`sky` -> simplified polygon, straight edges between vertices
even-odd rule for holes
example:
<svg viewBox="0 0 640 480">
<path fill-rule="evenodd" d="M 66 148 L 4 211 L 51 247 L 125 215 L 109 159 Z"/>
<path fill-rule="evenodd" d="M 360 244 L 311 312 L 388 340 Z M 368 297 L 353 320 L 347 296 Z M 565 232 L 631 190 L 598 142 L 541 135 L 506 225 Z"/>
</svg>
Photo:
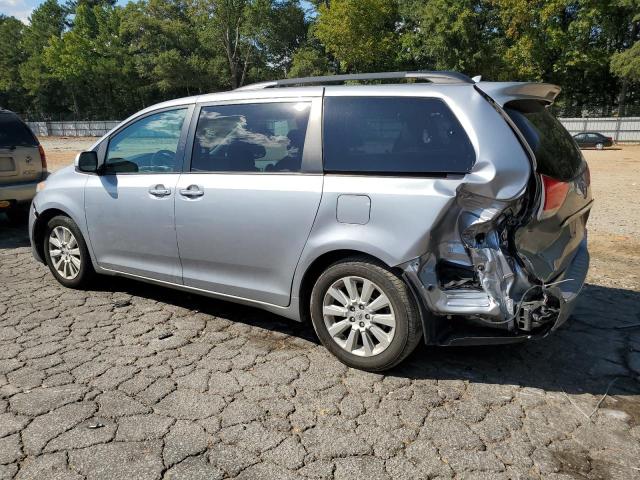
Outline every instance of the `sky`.
<svg viewBox="0 0 640 480">
<path fill-rule="evenodd" d="M 0 0 L 0 14 L 3 14 L 7 16 L 13 16 L 21 20 L 26 23 L 30 14 L 43 0 Z M 304 9 L 309 6 L 309 1 L 302 1 L 301 3 Z M 119 0 L 117 4 L 124 4 L 128 2 L 128 0 Z"/>
<path fill-rule="evenodd" d="M 42 1 L 38 0 L 0 0 L 0 14 L 3 14 L 7 16 L 13 16 L 25 22 L 26 22 L 31 12 Z"/>
</svg>

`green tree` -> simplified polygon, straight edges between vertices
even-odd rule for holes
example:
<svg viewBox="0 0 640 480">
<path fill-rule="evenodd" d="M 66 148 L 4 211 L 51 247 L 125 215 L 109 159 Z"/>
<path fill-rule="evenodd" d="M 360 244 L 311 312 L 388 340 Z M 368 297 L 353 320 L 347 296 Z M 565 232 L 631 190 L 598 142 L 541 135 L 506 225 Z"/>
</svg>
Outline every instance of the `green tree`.
<svg viewBox="0 0 640 480">
<path fill-rule="evenodd" d="M 627 94 L 629 83 L 640 83 L 640 38 L 640 12 L 632 18 L 629 28 L 629 37 L 625 44 L 626 49 L 615 53 L 611 61 L 611 70 L 616 76 L 620 78 L 622 83 L 618 103 L 620 112 L 623 113 L 627 100 Z M 622 0 L 629 5 L 623 5 L 636 11 L 640 8 L 640 6 L 632 0 Z"/>
<path fill-rule="evenodd" d="M 631 48 L 625 51 L 619 52 L 614 55 L 611 62 L 611 68 L 612 72 L 621 78 L 625 79 L 625 78 L 633 82 L 640 82 L 640 42 L 636 42 Z"/>
<path fill-rule="evenodd" d="M 22 86 L 19 80 L 19 66 L 24 59 L 24 53 L 19 47 L 20 40 L 23 34 L 24 25 L 20 21 L 13 17 L 6 17 L 0 14 L 0 105 L 15 110 L 23 110 L 26 105 L 21 101 L 22 93 Z"/>
<path fill-rule="evenodd" d="M 57 0 L 45 0 L 30 14 L 28 25 L 25 29 L 24 35 L 21 42 L 21 46 L 25 51 L 29 55 L 40 53 L 48 45 L 49 41 L 52 37 L 59 37 L 65 28 L 66 16 L 65 8 L 58 3 Z"/>
<path fill-rule="evenodd" d="M 67 86 L 72 100 L 72 110 L 77 117 L 80 113 L 80 102 L 87 83 L 92 81 L 91 74 L 93 51 L 92 38 L 95 34 L 95 18 L 91 9 L 85 5 L 79 5 L 76 11 L 73 28 L 61 37 L 51 37 L 49 46 L 45 50 L 43 56 L 44 64 L 54 78 Z"/>
<path fill-rule="evenodd" d="M 228 74 L 228 79 L 225 83 L 232 88 L 236 88 L 244 84 L 251 66 L 256 64 L 259 56 L 254 40 L 255 34 L 254 25 L 250 22 L 251 18 L 250 9 L 253 5 L 250 0 L 194 0 L 193 8 L 199 39 L 204 47 L 213 54 L 220 52 L 225 57 Z"/>
<path fill-rule="evenodd" d="M 290 67 L 295 50 L 303 43 L 306 36 L 307 26 L 304 11 L 297 0 L 193 0 L 192 9 L 195 27 L 202 47 L 213 57 L 221 56 L 225 59 L 226 78 L 222 84 L 232 88 L 238 88 L 249 80 L 261 80 L 286 74 Z"/>
<path fill-rule="evenodd" d="M 127 51 L 124 68 L 132 75 L 137 76 L 137 104 L 143 105 L 169 97 L 183 96 L 212 90 L 218 87 L 218 79 L 220 68 L 220 55 L 206 55 L 197 35 L 197 27 L 189 10 L 189 5 L 183 0 L 146 0 L 129 4 L 124 8 L 120 33 L 123 43 L 129 46 Z"/>
<path fill-rule="evenodd" d="M 73 15 L 77 9 L 79 5 L 87 5 L 90 9 L 96 6 L 114 6 L 117 4 L 117 0 L 67 0 L 64 6 L 65 9 L 68 13 Z M 73 24 L 71 20 L 70 25 Z"/>
<path fill-rule="evenodd" d="M 119 116 L 127 98 L 126 93 L 127 78 L 124 74 L 123 63 L 125 51 L 119 36 L 121 8 L 106 5 L 92 6 L 81 3 L 76 10 L 72 28 L 60 37 L 52 37 L 44 53 L 44 63 L 54 77 L 68 86 L 71 99 L 70 107 L 77 117 L 89 117 L 93 115 L 112 117 Z"/>
<path fill-rule="evenodd" d="M 326 54 L 317 47 L 309 46 L 305 46 L 298 49 L 294 54 L 292 60 L 292 65 L 288 75 L 291 77 L 302 77 L 327 75 L 331 73 L 331 66 Z"/>
<path fill-rule="evenodd" d="M 427 2 L 419 0 L 400 0 L 402 59 L 407 68 L 446 70 L 454 70 L 473 75 L 481 74 L 484 78 L 499 79 L 505 76 L 504 61 L 505 45 L 497 25 L 497 15 L 495 7 L 486 0 L 431 0 Z"/>
<path fill-rule="evenodd" d="M 612 55 L 625 48 L 630 21 L 634 14 L 631 0 L 492 0 L 497 10 L 507 46 L 505 56 L 511 75 L 515 78 L 525 80 L 542 80 L 560 84 L 563 88 L 562 102 L 578 105 L 615 103 L 620 88 L 618 80 L 610 73 L 610 63 Z"/>
<path fill-rule="evenodd" d="M 305 18 L 305 12 L 301 7 L 298 0 L 286 0 L 277 2 L 272 0 L 256 0 L 247 10 L 249 28 L 248 33 L 253 36 L 255 45 L 265 64 L 274 69 L 274 74 L 286 76 L 292 64 L 294 54 L 305 42 L 309 25 Z"/>
<path fill-rule="evenodd" d="M 44 0 L 32 13 L 20 41 L 20 47 L 26 57 L 19 69 L 20 80 L 27 94 L 30 105 L 29 110 L 37 116 L 42 117 L 62 110 L 67 94 L 67 89 L 59 80 L 55 79 L 44 63 L 43 53 L 52 38 L 59 38 L 65 28 L 66 10 L 55 0 Z"/>
<path fill-rule="evenodd" d="M 313 33 L 322 43 L 327 51 L 335 57 L 339 63 L 342 70 L 351 72 L 381 70 L 394 67 L 397 61 L 398 45 L 398 38 L 395 27 L 398 16 L 396 1 L 380 0 L 332 0 L 329 6 L 325 3 L 320 4 L 318 8 L 319 13 Z"/>
<path fill-rule="evenodd" d="M 0 17 L 0 103 L 11 108 L 33 113 L 102 118 L 120 118 L 147 105 L 170 98 L 237 87 L 245 83 L 285 76 L 303 76 L 394 69 L 453 69 L 472 75 L 482 74 L 485 79 L 549 81 L 563 86 L 562 104 L 578 107 L 590 104 L 640 104 L 640 89 L 631 87 L 640 82 L 640 0 L 310 0 L 138 0 L 121 7 L 112 0 L 70 0 L 63 6 L 56 0 L 45 0 L 32 14 L 28 25 L 11 18 Z"/>
</svg>

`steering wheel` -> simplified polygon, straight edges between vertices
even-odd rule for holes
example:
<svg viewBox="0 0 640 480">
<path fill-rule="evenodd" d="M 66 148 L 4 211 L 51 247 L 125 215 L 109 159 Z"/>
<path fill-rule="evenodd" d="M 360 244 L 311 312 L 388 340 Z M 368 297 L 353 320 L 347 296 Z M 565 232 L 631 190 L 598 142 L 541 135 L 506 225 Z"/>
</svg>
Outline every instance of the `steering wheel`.
<svg viewBox="0 0 640 480">
<path fill-rule="evenodd" d="M 150 161 L 150 166 L 155 169 L 159 167 L 168 170 L 174 166 L 168 167 L 167 165 L 167 161 L 173 161 L 175 158 L 175 152 L 168 150 L 165 149 L 154 152 Z"/>
</svg>

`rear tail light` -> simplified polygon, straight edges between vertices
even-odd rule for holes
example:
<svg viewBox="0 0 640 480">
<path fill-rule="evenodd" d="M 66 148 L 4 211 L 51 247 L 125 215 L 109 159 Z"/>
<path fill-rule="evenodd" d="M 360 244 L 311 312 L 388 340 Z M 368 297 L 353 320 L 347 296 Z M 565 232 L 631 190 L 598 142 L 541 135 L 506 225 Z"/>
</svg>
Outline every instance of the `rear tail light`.
<svg viewBox="0 0 640 480">
<path fill-rule="evenodd" d="M 42 167 L 42 170 L 45 171 L 47 170 L 47 164 L 46 155 L 42 145 L 38 145 L 38 149 L 40 154 Z"/>
<path fill-rule="evenodd" d="M 561 207 L 569 190 L 569 183 L 560 181 L 544 175 L 541 175 L 543 183 L 545 196 L 544 197 L 543 213 L 552 213 Z"/>
</svg>

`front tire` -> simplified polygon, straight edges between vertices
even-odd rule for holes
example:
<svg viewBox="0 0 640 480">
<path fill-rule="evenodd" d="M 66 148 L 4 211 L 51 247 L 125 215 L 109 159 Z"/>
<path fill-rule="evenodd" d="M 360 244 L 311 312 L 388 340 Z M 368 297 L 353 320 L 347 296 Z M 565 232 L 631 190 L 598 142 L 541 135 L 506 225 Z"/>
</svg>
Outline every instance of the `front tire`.
<svg viewBox="0 0 640 480">
<path fill-rule="evenodd" d="M 414 350 L 422 337 L 422 329 L 417 306 L 408 287 L 402 279 L 383 264 L 365 257 L 353 257 L 333 264 L 320 275 L 312 291 L 310 304 L 313 326 L 323 345 L 342 362 L 351 367 L 369 371 L 381 371 L 389 369 L 401 362 Z"/>
<path fill-rule="evenodd" d="M 43 248 L 46 262 L 56 280 L 64 286 L 70 288 L 79 289 L 87 286 L 95 274 L 86 244 L 78 227 L 68 216 L 56 216 L 48 221 L 45 231 Z"/>
</svg>

